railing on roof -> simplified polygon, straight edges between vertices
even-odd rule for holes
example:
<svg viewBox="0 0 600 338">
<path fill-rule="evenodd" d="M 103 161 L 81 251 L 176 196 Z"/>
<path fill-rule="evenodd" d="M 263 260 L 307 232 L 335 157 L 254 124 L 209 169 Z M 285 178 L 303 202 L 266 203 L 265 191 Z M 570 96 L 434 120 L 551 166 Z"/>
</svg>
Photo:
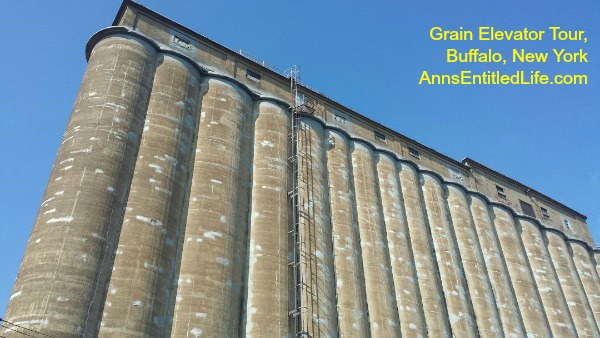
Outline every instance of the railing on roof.
<svg viewBox="0 0 600 338">
<path fill-rule="evenodd" d="M 257 56 L 246 51 L 241 48 L 238 52 L 240 55 L 256 63 L 289 79 L 290 77 L 290 69 L 283 71 L 279 68 L 273 64 L 267 61 L 262 59 Z M 312 88 L 305 84 L 297 77 L 296 83 L 307 89 L 308 89 L 322 96 L 330 99 L 328 96 Z M 298 67 L 300 66 L 295 66 Z"/>
<path fill-rule="evenodd" d="M 275 72 L 285 77 L 289 78 L 290 76 L 291 75 L 287 74 L 279 68 L 271 63 L 268 62 L 248 52 L 241 49 L 240 49 L 238 53 L 239 54 L 253 61 L 258 64 Z"/>
</svg>

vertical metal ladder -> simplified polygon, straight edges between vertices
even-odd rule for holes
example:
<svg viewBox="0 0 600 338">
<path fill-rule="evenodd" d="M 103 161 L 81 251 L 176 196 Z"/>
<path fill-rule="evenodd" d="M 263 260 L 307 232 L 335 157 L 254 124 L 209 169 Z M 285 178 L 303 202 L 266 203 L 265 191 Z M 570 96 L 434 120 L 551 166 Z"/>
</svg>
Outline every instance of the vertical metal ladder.
<svg viewBox="0 0 600 338">
<path fill-rule="evenodd" d="M 292 218 L 293 226 L 290 232 L 290 238 L 292 245 L 292 260 L 289 264 L 292 278 L 293 292 L 290 312 L 290 323 L 295 337 L 311 338 L 320 336 L 321 329 L 318 321 L 314 321 L 312 316 L 316 315 L 320 319 L 319 312 L 317 278 L 318 272 L 317 259 L 315 255 L 316 229 L 314 222 L 314 213 L 313 198 L 314 194 L 313 179 L 313 170 L 311 158 L 312 148 L 310 129 L 302 126 L 301 119 L 302 113 L 312 114 L 314 110 L 314 101 L 305 100 L 304 96 L 298 91 L 299 73 L 299 67 L 295 66 L 290 69 L 290 88 L 294 101 L 292 109 L 292 123 L 290 137 L 292 155 L 288 158 L 292 174 L 291 189 L 288 193 L 292 210 Z"/>
</svg>

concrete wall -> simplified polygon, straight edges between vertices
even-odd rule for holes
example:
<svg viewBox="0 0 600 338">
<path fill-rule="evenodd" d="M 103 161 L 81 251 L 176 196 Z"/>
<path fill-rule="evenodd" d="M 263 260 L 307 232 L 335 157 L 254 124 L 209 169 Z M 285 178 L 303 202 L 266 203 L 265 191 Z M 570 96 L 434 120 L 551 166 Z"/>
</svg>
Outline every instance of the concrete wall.
<svg viewBox="0 0 600 338">
<path fill-rule="evenodd" d="M 496 337 L 599 336 L 600 254 L 589 245 L 584 218 L 565 207 L 521 189 L 520 185 L 471 162 L 472 168 L 441 155 L 316 95 L 315 112 L 294 120 L 290 112 L 290 96 L 281 77 L 230 51 L 140 7 L 129 5 L 121 14 L 122 26 L 97 32 L 88 46 L 89 64 L 62 142 L 6 313 L 6 320 L 57 337 L 128 337 L 151 336 L 190 337 L 294 337 L 298 329 L 312 337 Z M 568 217 L 576 227 L 566 229 L 497 199 L 495 184 L 507 186 L 509 202 L 514 198 L 535 202 L 552 210 L 554 217 Z M 295 180 L 298 208 L 290 203 L 289 194 Z M 248 67 L 265 75 L 258 80 L 247 77 Z M 293 123 L 298 125 L 296 154 L 291 136 Z M 0 336 L 17 337 L 19 333 L 3 328 Z M 373 128 L 386 134 L 385 141 L 373 137 Z M 418 159 L 407 151 L 414 147 L 421 152 Z"/>
</svg>

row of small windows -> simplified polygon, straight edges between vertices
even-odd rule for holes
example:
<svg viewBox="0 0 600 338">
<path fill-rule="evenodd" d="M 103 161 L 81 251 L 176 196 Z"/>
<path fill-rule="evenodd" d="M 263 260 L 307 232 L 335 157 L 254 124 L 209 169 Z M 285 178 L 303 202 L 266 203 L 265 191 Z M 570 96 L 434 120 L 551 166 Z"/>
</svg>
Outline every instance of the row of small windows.
<svg viewBox="0 0 600 338">
<path fill-rule="evenodd" d="M 374 138 L 378 141 L 385 143 L 386 138 L 385 135 L 377 131 L 374 131 Z M 409 152 L 409 155 L 417 159 L 420 159 L 420 155 L 419 151 L 410 147 L 408 148 Z"/>
<path fill-rule="evenodd" d="M 536 218 L 535 213 L 532 205 L 519 199 L 521 209 L 523 214 Z M 497 195 L 502 200 L 508 200 L 505 193 L 504 188 L 496 185 Z M 550 220 L 550 215 L 548 210 L 544 207 L 540 207 L 540 210 L 543 220 Z M 564 226 L 568 229 L 572 229 L 570 221 L 566 219 L 563 219 Z"/>
<path fill-rule="evenodd" d="M 261 76 L 260 74 L 249 69 L 246 69 L 246 77 L 251 80 L 258 83 L 259 81 L 260 83 Z"/>
</svg>

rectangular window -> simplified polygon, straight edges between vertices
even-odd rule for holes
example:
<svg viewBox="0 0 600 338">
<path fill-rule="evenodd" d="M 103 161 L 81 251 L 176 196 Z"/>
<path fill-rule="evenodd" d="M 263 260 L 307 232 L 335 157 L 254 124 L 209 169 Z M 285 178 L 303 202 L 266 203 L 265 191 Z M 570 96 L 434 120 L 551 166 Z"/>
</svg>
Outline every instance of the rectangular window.
<svg viewBox="0 0 600 338">
<path fill-rule="evenodd" d="M 261 76 L 260 74 L 249 69 L 247 69 L 246 72 L 246 77 L 251 80 L 256 82 L 260 82 Z"/>
<path fill-rule="evenodd" d="M 550 219 L 550 214 L 549 216 L 548 210 L 542 207 L 540 208 L 543 219 L 547 220 Z"/>
<path fill-rule="evenodd" d="M 341 115 L 335 114 L 334 115 L 334 120 L 339 123 L 343 124 L 347 124 L 348 123 L 347 118 Z M 378 133 L 374 134 L 377 135 L 377 134 Z"/>
<path fill-rule="evenodd" d="M 385 135 L 376 131 L 374 131 L 374 135 L 375 139 L 381 142 L 384 142 L 385 144 Z"/>
<path fill-rule="evenodd" d="M 417 159 L 420 159 L 420 156 L 419 151 L 409 147 L 409 152 L 410 156 L 411 156 Z"/>
<path fill-rule="evenodd" d="M 533 209 L 532 205 L 521 200 L 519 200 L 522 211 L 524 214 L 533 217 L 535 217 L 534 209 Z"/>
<path fill-rule="evenodd" d="M 497 193 L 498 197 L 501 199 L 506 200 L 507 198 L 505 194 L 504 189 L 501 187 L 496 185 Z"/>
</svg>

